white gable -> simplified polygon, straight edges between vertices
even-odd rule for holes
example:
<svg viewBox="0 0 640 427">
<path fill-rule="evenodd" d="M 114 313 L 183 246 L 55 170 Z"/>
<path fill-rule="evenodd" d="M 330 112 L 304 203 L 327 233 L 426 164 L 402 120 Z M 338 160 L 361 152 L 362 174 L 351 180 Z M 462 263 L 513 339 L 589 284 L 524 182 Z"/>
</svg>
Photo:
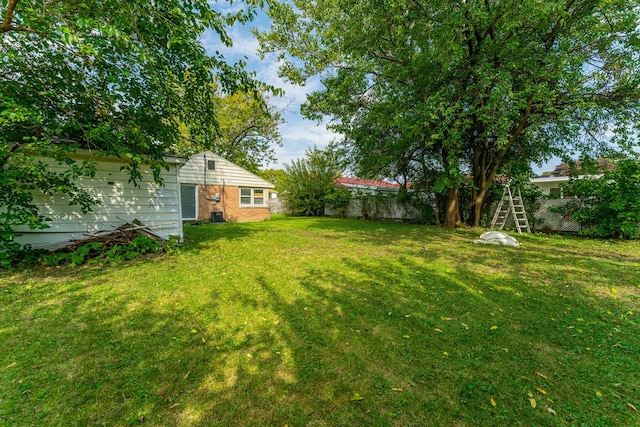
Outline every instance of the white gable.
<svg viewBox="0 0 640 427">
<path fill-rule="evenodd" d="M 179 176 L 180 183 L 187 184 L 199 184 L 204 185 L 206 169 L 206 185 L 221 185 L 244 187 L 275 188 L 275 185 L 237 165 L 209 151 L 191 156 L 185 165 L 180 169 Z M 207 169 L 207 161 L 215 161 L 215 170 Z"/>
</svg>

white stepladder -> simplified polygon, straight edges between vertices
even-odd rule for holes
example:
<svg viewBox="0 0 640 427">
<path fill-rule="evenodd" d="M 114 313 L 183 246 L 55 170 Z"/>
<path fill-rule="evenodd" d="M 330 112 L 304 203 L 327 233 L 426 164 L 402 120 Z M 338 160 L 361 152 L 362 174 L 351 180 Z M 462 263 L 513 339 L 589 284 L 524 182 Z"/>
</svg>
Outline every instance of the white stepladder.
<svg viewBox="0 0 640 427">
<path fill-rule="evenodd" d="M 505 186 L 503 195 L 497 207 L 491 223 L 491 228 L 503 229 L 510 215 L 512 215 L 515 226 L 518 234 L 522 234 L 525 231 L 531 233 L 521 193 L 519 187 L 515 198 L 512 194 L 509 183 L 505 185 Z"/>
</svg>

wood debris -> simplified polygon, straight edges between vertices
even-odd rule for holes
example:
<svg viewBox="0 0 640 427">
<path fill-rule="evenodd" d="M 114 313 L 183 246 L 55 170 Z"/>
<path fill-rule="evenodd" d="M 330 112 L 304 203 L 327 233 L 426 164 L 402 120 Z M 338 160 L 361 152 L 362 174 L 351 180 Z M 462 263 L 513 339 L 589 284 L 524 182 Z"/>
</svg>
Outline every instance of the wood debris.
<svg viewBox="0 0 640 427">
<path fill-rule="evenodd" d="M 76 250 L 80 247 L 88 243 L 95 242 L 103 243 L 107 249 L 120 244 L 130 244 L 137 235 L 143 235 L 157 241 L 163 241 L 163 238 L 153 233 L 150 228 L 135 218 L 131 223 L 126 223 L 110 231 L 100 231 L 90 235 L 85 238 L 72 240 L 69 244 L 59 250 L 72 252 Z"/>
</svg>

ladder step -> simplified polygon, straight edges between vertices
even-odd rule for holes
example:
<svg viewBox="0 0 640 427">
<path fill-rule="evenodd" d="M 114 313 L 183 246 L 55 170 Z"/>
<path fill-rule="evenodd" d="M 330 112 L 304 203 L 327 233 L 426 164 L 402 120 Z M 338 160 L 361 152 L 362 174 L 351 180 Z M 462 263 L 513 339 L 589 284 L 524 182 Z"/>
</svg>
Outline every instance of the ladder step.
<svg viewBox="0 0 640 427">
<path fill-rule="evenodd" d="M 511 191 L 508 184 L 504 188 L 503 196 L 499 202 L 491 222 L 491 228 L 503 229 L 509 218 L 511 215 L 513 217 L 513 221 L 518 233 L 522 234 L 522 231 L 531 232 L 526 214 L 524 203 L 519 188 L 515 196 Z"/>
</svg>

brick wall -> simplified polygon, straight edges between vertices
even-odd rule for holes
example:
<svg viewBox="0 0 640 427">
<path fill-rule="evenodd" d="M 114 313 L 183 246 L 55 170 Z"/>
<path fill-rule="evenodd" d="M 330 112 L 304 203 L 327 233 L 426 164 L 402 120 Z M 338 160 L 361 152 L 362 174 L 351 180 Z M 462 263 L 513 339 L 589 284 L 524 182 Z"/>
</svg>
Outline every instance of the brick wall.
<svg viewBox="0 0 640 427">
<path fill-rule="evenodd" d="M 235 186 L 225 186 L 223 191 L 223 186 L 218 186 L 208 185 L 206 194 L 208 198 L 213 198 L 215 193 L 220 194 L 220 202 L 215 202 L 205 199 L 204 194 L 204 185 L 199 185 L 198 193 L 199 201 L 199 206 L 198 219 L 209 219 L 212 211 L 224 211 L 225 221 L 236 222 L 247 222 L 267 220 L 270 219 L 270 210 L 268 206 L 260 207 L 240 207 L 239 202 L 239 187 Z M 269 194 L 265 191 L 265 198 Z"/>
</svg>

